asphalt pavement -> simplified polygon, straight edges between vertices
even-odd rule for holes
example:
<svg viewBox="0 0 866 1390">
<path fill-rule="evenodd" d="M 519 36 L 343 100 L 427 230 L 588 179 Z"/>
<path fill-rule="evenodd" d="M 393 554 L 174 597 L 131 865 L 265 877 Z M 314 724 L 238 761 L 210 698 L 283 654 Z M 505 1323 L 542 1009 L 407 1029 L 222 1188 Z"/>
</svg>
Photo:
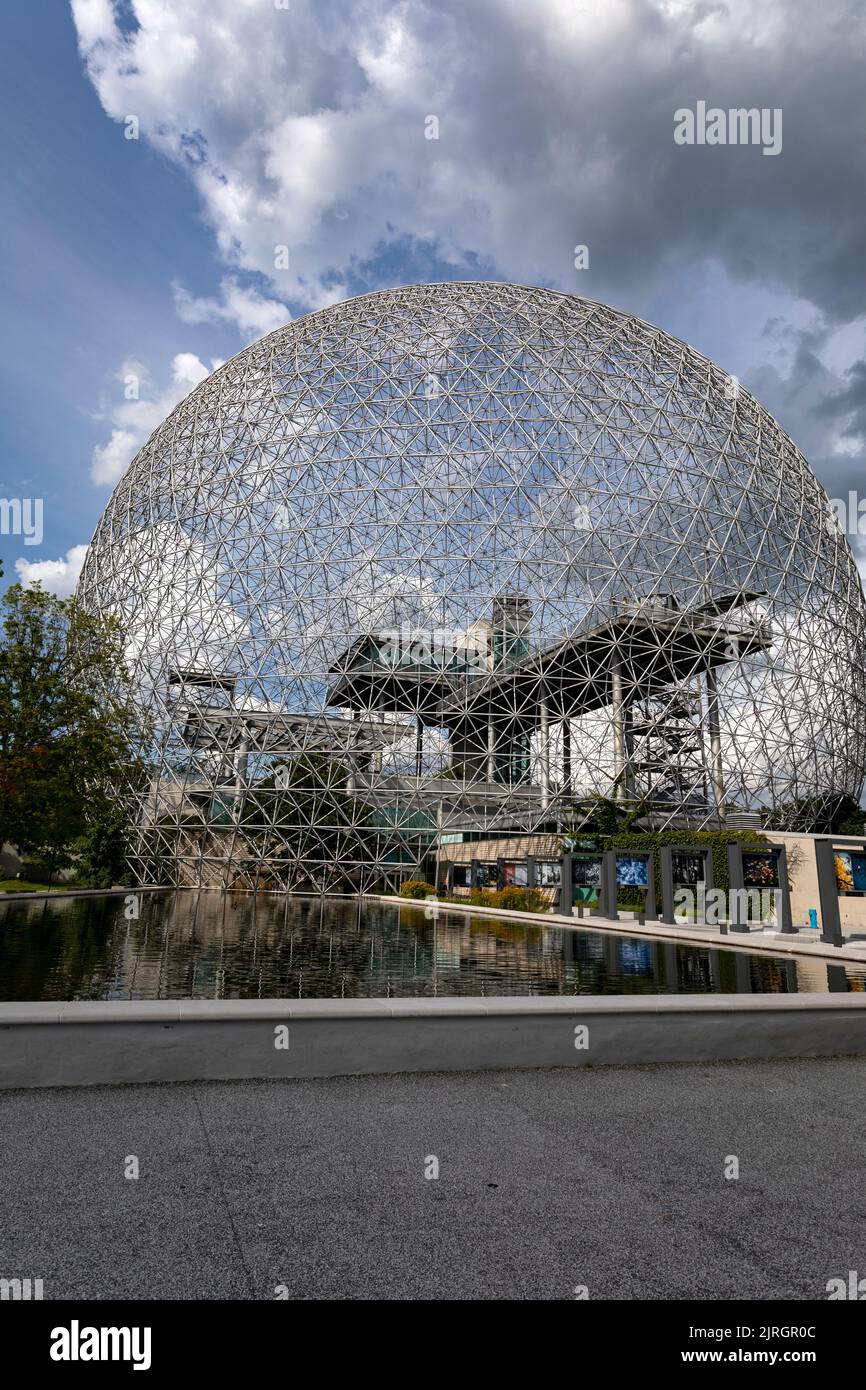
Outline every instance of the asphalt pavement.
<svg viewBox="0 0 866 1390">
<path fill-rule="evenodd" d="M 247 1299 L 572 1299 L 582 1293 L 604 1299 L 825 1299 L 827 1280 L 866 1270 L 866 1058 L 671 1066 L 140 1086 L 0 1092 L 0 1278 L 42 1278 L 45 1298 Z"/>
</svg>

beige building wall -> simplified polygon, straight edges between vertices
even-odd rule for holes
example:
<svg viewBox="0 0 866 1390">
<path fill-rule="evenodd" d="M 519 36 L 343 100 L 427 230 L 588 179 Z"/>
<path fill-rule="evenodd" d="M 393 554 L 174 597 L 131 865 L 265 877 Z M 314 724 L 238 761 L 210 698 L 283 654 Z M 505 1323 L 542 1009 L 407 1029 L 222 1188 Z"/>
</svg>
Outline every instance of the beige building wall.
<svg viewBox="0 0 866 1390">
<path fill-rule="evenodd" d="M 440 852 L 440 862 L 443 869 L 448 863 L 467 864 L 474 859 L 491 862 L 501 858 L 505 860 L 518 860 L 530 857 L 558 860 L 561 856 L 561 837 L 553 834 L 541 835 L 518 835 L 498 837 L 467 844 L 443 845 Z"/>
<path fill-rule="evenodd" d="M 773 844 L 784 845 L 787 854 L 789 878 L 791 886 L 791 903 L 792 923 L 796 926 L 808 926 L 808 908 L 815 908 L 820 923 L 820 906 L 815 848 L 816 836 L 791 832 L 765 831 L 765 837 Z M 866 897 L 839 896 L 840 921 L 843 932 L 866 930 Z M 864 848 L 866 837 L 834 837 L 834 844 L 839 847 Z"/>
<path fill-rule="evenodd" d="M 820 923 L 820 906 L 815 849 L 816 836 L 802 833 L 768 831 L 763 833 L 770 844 L 785 845 L 791 891 L 792 925 L 806 927 L 809 923 L 809 908 L 815 908 Z M 460 845 L 443 845 L 440 857 L 440 874 L 444 879 L 448 863 L 467 864 L 472 860 L 493 861 L 499 858 L 519 860 L 532 856 L 538 859 L 557 859 L 561 856 L 560 837 L 553 835 L 515 835 Z M 866 931 L 866 897 L 839 896 L 840 919 L 843 932 Z M 864 848 L 866 838 L 840 836 L 833 839 L 839 847 Z M 455 888 L 455 895 L 468 894 L 468 889 Z"/>
</svg>

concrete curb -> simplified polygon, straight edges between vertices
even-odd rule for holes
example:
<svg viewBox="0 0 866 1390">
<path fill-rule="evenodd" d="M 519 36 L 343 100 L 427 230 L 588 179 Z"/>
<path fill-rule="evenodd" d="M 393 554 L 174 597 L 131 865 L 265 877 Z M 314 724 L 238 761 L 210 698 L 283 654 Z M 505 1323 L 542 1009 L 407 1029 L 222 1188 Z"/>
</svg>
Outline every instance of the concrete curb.
<svg viewBox="0 0 866 1390">
<path fill-rule="evenodd" d="M 471 906 L 451 901 L 437 900 L 439 912 L 461 912 L 467 915 L 504 919 L 543 928 L 552 926 L 578 931 L 589 931 L 730 950 L 773 955 L 799 955 L 809 958 L 818 958 L 837 963 L 866 963 L 866 940 L 836 948 L 816 940 L 768 932 L 723 935 L 710 929 L 699 930 L 651 921 L 641 925 L 637 921 L 623 920 L 617 923 L 601 916 L 568 917 L 557 914 L 523 912 L 506 909 Z M 370 895 L 377 901 L 424 909 L 429 903 L 422 899 L 409 899 L 391 895 Z"/>
<path fill-rule="evenodd" d="M 211 1080 L 303 1078 L 385 1073 L 597 1066 L 866 1054 L 866 995 L 598 996 L 492 999 L 141 1001 L 0 1004 L 0 1088 Z"/>
<path fill-rule="evenodd" d="M 144 888 L 124 887 L 105 889 L 53 889 L 49 891 L 30 891 L 20 892 L 4 891 L 0 892 L 0 906 L 10 903 L 66 899 L 73 898 L 124 896 L 135 894 L 141 895 L 179 891 L 170 887 L 157 887 Z"/>
</svg>

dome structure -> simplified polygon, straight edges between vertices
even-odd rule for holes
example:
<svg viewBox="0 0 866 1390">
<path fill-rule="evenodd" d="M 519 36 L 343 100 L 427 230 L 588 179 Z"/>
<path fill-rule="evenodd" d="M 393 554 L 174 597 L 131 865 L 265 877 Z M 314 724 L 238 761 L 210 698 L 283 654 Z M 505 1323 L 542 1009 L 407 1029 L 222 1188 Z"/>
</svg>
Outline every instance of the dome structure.
<svg viewBox="0 0 866 1390">
<path fill-rule="evenodd" d="M 87 609 L 120 617 L 138 692 L 153 721 L 152 778 L 136 800 L 133 857 L 142 882 L 173 873 L 180 883 L 276 884 L 296 888 L 397 882 L 455 840 L 496 840 L 579 827 L 599 795 L 639 808 L 647 826 L 709 828 L 768 821 L 793 827 L 814 799 L 860 795 L 866 763 L 864 598 L 852 554 L 824 492 L 797 447 L 747 390 L 687 345 L 627 314 L 567 294 L 506 284 L 455 282 L 382 291 L 337 304 L 276 330 L 221 366 L 176 407 L 139 452 L 110 498 L 89 550 L 78 592 Z"/>
</svg>

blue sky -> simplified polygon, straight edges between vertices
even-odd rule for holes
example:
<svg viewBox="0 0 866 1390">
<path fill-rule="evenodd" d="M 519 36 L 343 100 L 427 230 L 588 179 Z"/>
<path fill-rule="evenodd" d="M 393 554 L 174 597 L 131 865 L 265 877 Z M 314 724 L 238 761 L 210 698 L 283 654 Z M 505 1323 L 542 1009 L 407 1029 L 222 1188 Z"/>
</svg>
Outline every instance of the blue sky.
<svg viewBox="0 0 866 1390">
<path fill-rule="evenodd" d="M 5 20 L 0 101 L 7 138 L 0 145 L 0 177 L 6 192 L 4 217 L 0 221 L 0 287 L 4 308 L 2 352 L 3 411 L 0 415 L 0 495 L 44 497 L 44 545 L 22 548 L 20 537 L 0 536 L 5 579 L 14 578 L 14 558 L 56 558 L 90 537 L 109 490 L 88 481 L 92 450 L 106 435 L 105 423 L 96 419 L 103 395 L 117 394 L 116 372 L 121 362 L 132 355 L 160 362 L 175 349 L 229 356 L 239 345 L 231 329 L 179 325 L 171 294 L 171 275 L 182 275 L 192 286 L 212 281 L 210 237 L 199 216 L 195 194 L 178 170 L 144 143 L 123 140 L 121 129 L 106 119 L 93 88 L 84 78 L 70 12 L 54 0 L 29 0 L 26 6 L 9 7 Z"/>
<path fill-rule="evenodd" d="M 747 383 L 794 436 L 834 496 L 862 483 L 866 419 L 866 292 L 864 288 L 863 19 L 848 5 L 773 4 L 709 10 L 688 0 L 541 1 L 529 7 L 493 0 L 437 4 L 294 0 L 288 13 L 266 0 L 73 0 L 30 0 L 6 11 L 0 92 L 5 134 L 0 149 L 5 205 L 0 231 L 3 306 L 0 496 L 44 498 L 44 537 L 38 546 L 0 535 L 6 583 L 21 571 L 64 593 L 122 467 L 175 401 L 208 370 L 278 323 L 351 293 L 414 280 L 489 277 L 552 285 L 629 309 L 691 343 Z M 784 146 L 775 159 L 756 149 L 676 149 L 672 138 L 674 109 L 705 98 L 711 103 L 784 109 Z M 291 244 L 291 269 L 275 270 L 273 249 Z M 438 140 L 426 140 L 422 127 L 432 111 L 442 125 Z M 138 140 L 125 139 L 125 116 L 133 111 L 141 122 Z M 573 248 L 588 244 L 590 269 L 574 269 Z M 130 372 L 138 380 L 138 402 L 123 399 Z"/>
</svg>

